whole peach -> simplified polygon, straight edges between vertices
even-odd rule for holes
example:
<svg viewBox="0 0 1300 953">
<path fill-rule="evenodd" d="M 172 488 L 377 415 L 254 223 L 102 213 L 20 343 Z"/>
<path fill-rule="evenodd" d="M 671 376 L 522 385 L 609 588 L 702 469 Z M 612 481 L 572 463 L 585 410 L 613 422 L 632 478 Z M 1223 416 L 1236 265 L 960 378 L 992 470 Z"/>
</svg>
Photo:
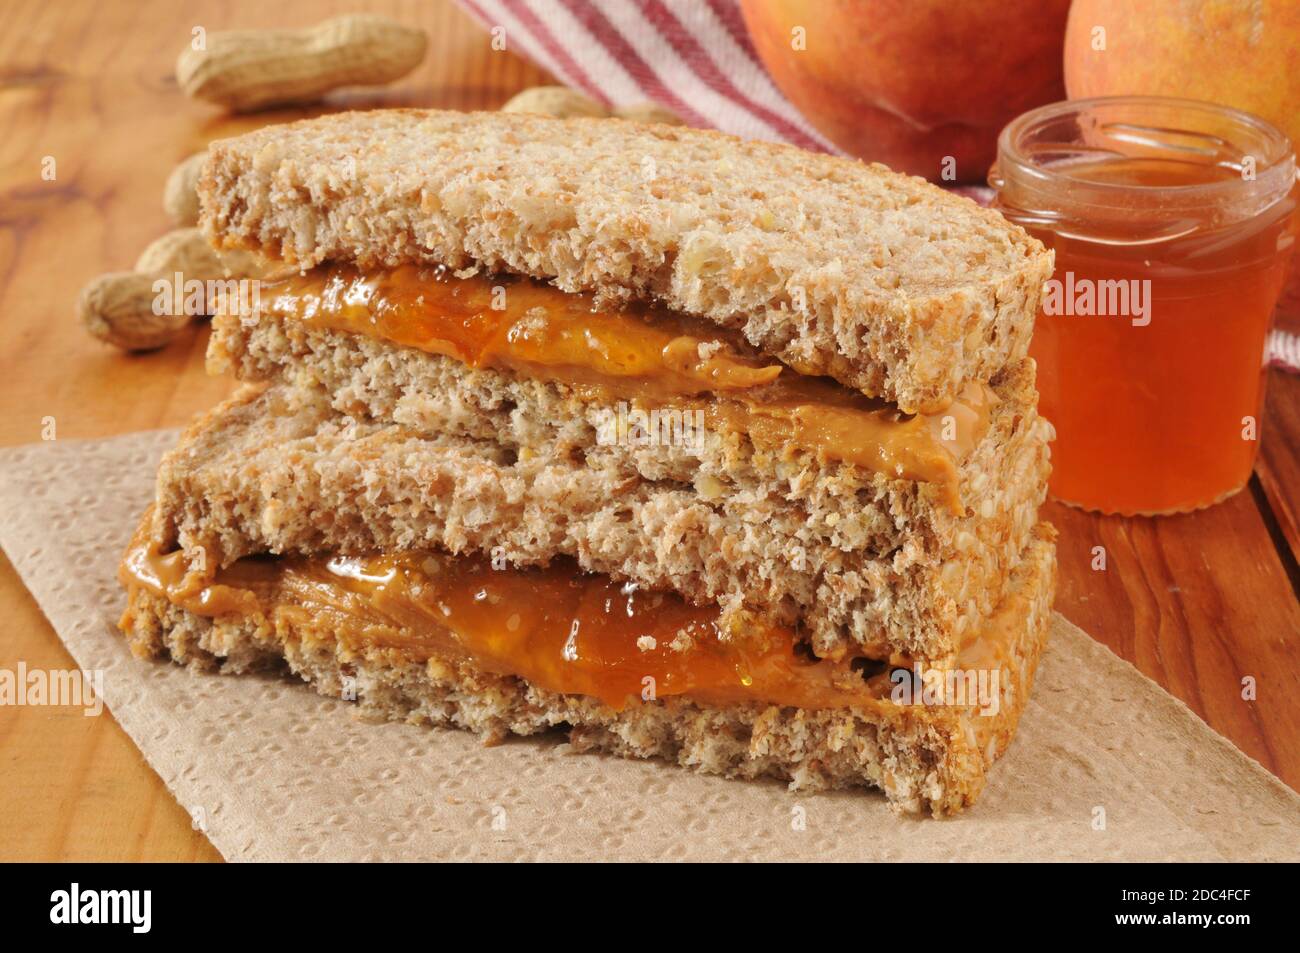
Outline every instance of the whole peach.
<svg viewBox="0 0 1300 953">
<path fill-rule="evenodd" d="M 1296 142 L 1300 140 L 1300 3 L 1295 0 L 1183 0 L 1160 3 L 1135 3 L 1130 0 L 1075 0 L 1068 22 L 1064 58 L 1066 86 L 1071 99 L 1109 95 L 1167 95 L 1215 102 L 1252 112 L 1276 124 Z"/>
<path fill-rule="evenodd" d="M 756 49 L 778 87 L 823 135 L 851 154 L 934 180 L 982 181 L 995 155 L 997 134 L 1008 121 L 1029 108 L 1064 98 L 1061 56 L 1069 0 L 742 0 L 742 10 Z"/>
</svg>

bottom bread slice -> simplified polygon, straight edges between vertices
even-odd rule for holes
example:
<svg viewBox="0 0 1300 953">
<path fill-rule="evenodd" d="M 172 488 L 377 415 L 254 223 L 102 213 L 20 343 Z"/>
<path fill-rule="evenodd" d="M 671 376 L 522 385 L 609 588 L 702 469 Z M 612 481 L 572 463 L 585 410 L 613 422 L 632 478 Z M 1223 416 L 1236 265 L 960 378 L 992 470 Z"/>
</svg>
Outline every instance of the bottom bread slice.
<svg viewBox="0 0 1300 953">
<path fill-rule="evenodd" d="M 789 781 L 794 789 L 881 787 L 897 811 L 951 814 L 975 802 L 991 765 L 1011 742 L 1046 638 L 1055 580 L 1054 531 L 1040 524 L 1014 572 L 1006 596 L 957 664 L 998 672 L 996 700 L 982 697 L 977 704 L 951 704 L 917 694 L 904 700 L 885 692 L 860 707 L 800 708 L 755 702 L 711 704 L 676 695 L 617 709 L 594 698 L 546 690 L 518 676 L 496 674 L 461 654 L 433 652 L 416 657 L 399 647 L 346 639 L 305 613 L 246 611 L 208 617 L 181 607 L 157 589 L 133 584 L 121 626 L 137 656 L 167 658 L 194 668 L 234 674 L 280 666 L 311 684 L 320 694 L 353 698 L 368 714 L 390 720 L 464 728 L 479 733 L 487 743 L 553 729 L 566 730 L 574 748 L 642 758 L 661 758 L 707 772 L 742 778 L 774 777 Z M 920 688 L 921 681 L 893 678 L 888 682 Z"/>
</svg>

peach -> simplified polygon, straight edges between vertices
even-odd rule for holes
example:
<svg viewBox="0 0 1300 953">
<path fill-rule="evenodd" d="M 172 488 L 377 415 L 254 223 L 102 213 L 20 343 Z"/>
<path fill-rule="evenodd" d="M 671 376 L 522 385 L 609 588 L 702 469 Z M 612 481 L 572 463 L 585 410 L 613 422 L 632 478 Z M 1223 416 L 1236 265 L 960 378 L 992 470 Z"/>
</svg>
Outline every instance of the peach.
<svg viewBox="0 0 1300 953">
<path fill-rule="evenodd" d="M 1183 0 L 1177 3 L 1134 3 L 1130 0 L 1075 0 L 1068 22 L 1064 60 L 1066 87 L 1071 98 L 1130 94 L 1174 96 L 1216 102 L 1252 112 L 1276 124 L 1296 142 L 1300 136 L 1300 4 L 1293 0 Z"/>
<path fill-rule="evenodd" d="M 1008 121 L 1029 108 L 1064 98 L 1061 58 L 1068 0 L 742 0 L 742 9 L 753 41 L 774 82 L 817 129 L 846 152 L 933 180 L 982 181 L 995 156 L 997 134 Z"/>
</svg>

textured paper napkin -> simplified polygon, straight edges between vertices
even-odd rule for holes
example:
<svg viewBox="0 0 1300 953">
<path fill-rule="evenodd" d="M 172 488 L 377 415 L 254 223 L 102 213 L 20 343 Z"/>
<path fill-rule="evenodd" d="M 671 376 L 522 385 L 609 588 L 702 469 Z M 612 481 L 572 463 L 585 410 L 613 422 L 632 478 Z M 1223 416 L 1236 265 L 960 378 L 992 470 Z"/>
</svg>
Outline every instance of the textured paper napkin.
<svg viewBox="0 0 1300 953">
<path fill-rule="evenodd" d="M 138 661 L 128 653 L 114 625 L 125 600 L 114 577 L 117 559 L 152 492 L 157 459 L 175 440 L 175 432 L 154 432 L 97 442 L 59 442 L 0 451 L 0 543 L 82 669 L 103 671 L 105 703 L 188 812 L 205 817 L 207 835 L 227 859 L 754 859 L 769 860 L 1134 859 L 1300 859 L 1300 797 L 1214 732 L 1181 703 L 1059 616 L 1018 735 L 975 808 L 952 820 L 899 819 L 875 793 L 792 794 L 782 784 L 729 781 L 658 763 L 570 753 L 557 738 L 521 739 L 489 749 L 465 732 L 362 722 L 348 703 L 322 698 L 300 683 L 270 678 L 197 675 L 169 664 Z"/>
</svg>

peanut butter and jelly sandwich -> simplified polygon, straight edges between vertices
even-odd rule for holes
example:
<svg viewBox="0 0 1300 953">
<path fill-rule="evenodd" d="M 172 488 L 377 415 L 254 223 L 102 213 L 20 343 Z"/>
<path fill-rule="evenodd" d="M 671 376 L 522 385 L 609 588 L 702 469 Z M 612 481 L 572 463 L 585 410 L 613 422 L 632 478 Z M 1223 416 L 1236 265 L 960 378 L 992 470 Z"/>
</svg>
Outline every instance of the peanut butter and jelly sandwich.
<svg viewBox="0 0 1300 953">
<path fill-rule="evenodd" d="M 1047 486 L 1049 425 L 1038 416 L 1033 363 L 1025 352 L 1051 253 L 992 211 L 881 167 L 696 130 L 613 121 L 397 110 L 327 116 L 213 143 L 200 186 L 204 228 L 216 246 L 252 249 L 285 265 L 243 308 L 214 318 L 208 366 L 247 385 L 191 427 L 160 467 L 156 497 L 122 563 L 130 603 L 122 625 L 137 653 L 234 673 L 275 665 L 390 718 L 470 728 L 490 740 L 560 727 L 576 745 L 742 777 L 777 776 L 803 787 L 879 786 L 899 809 L 949 814 L 972 802 L 1015 729 L 1045 637 L 1056 573 L 1051 529 L 1036 519 Z"/>
</svg>

